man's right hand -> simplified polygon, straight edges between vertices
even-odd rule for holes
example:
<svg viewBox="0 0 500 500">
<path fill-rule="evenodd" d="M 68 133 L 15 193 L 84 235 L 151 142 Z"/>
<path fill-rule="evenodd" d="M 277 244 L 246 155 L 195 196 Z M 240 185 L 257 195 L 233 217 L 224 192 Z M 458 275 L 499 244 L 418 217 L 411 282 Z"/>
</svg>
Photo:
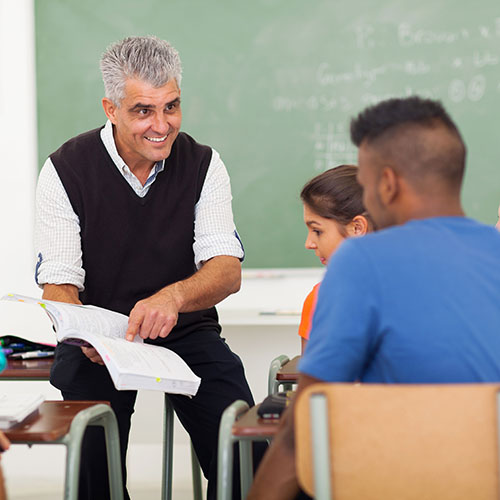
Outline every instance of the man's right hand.
<svg viewBox="0 0 500 500">
<path fill-rule="evenodd" d="M 128 327 L 126 334 L 126 339 L 132 341 L 137 334 L 144 339 L 149 338 L 153 339 L 166 337 L 177 323 L 178 317 L 179 307 L 171 291 L 165 288 L 148 298 L 138 301 L 130 313 Z"/>
</svg>

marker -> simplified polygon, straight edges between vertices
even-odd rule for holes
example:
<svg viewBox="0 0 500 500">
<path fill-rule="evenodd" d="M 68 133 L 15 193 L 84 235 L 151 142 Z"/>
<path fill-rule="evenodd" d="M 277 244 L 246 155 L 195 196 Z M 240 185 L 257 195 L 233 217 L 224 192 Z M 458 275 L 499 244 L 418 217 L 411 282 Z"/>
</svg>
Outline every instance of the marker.
<svg viewBox="0 0 500 500">
<path fill-rule="evenodd" d="M 29 352 L 33 350 L 33 346 L 17 343 L 12 343 L 14 344 L 9 344 L 5 347 L 12 350 L 13 352 L 18 353 Z"/>
<path fill-rule="evenodd" d="M 10 358 L 23 359 L 42 358 L 55 356 L 53 351 L 30 351 L 28 352 L 20 353 L 16 353 L 11 355 Z"/>
</svg>

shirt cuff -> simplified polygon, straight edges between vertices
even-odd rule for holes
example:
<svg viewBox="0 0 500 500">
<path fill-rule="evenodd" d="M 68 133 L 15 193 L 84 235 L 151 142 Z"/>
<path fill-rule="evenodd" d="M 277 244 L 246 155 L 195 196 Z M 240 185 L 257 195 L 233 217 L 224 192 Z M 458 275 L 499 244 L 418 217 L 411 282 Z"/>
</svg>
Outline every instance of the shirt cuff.
<svg viewBox="0 0 500 500">
<path fill-rule="evenodd" d="M 240 238 L 236 230 L 231 234 L 221 236 L 220 234 L 216 236 L 205 236 L 194 243 L 193 247 L 195 258 L 195 263 L 198 270 L 204 262 L 214 257 L 223 255 L 235 257 L 242 261 L 244 260 L 245 256 L 244 248 Z"/>
</svg>

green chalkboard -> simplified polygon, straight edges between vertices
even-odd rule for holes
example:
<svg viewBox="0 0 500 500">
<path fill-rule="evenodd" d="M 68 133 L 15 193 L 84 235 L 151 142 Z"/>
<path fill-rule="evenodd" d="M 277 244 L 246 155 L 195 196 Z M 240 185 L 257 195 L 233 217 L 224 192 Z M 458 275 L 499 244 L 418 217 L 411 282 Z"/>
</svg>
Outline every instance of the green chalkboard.
<svg viewBox="0 0 500 500">
<path fill-rule="evenodd" d="M 39 164 L 66 139 L 105 122 L 100 102 L 103 93 L 98 66 L 99 56 L 108 44 L 125 36 L 153 34 L 170 41 L 180 52 L 184 68 L 182 91 L 185 131 L 220 151 L 232 179 L 235 219 L 247 251 L 246 267 L 298 267 L 316 265 L 316 258 L 304 249 L 305 232 L 298 192 L 307 179 L 336 164 L 356 162 L 356 151 L 348 139 L 349 119 L 367 105 L 386 97 L 416 94 L 442 99 L 462 131 L 470 150 L 463 202 L 468 214 L 490 224 L 495 222 L 500 193 L 500 8 L 496 0 L 484 0 L 478 4 L 448 0 L 390 0 L 370 1 L 236 0 L 35 0 L 39 149 Z"/>
</svg>

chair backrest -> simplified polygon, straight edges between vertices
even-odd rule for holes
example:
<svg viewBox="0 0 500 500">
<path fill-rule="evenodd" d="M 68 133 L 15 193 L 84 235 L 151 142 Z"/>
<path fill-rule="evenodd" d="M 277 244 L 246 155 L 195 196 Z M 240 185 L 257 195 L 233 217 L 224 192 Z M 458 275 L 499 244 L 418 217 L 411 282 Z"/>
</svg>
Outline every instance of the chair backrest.
<svg viewBox="0 0 500 500">
<path fill-rule="evenodd" d="M 400 385 L 345 384 L 317 384 L 306 388 L 297 399 L 295 407 L 295 437 L 299 483 L 308 494 L 314 495 L 314 469 L 318 470 L 328 461 L 326 477 L 331 480 L 331 494 L 323 496 L 339 500 L 499 500 L 498 427 L 497 398 L 500 384 Z M 319 431 L 319 449 L 325 443 L 325 457 L 320 457 L 321 452 L 313 449 L 311 442 L 312 431 Z M 324 411 L 315 409 L 315 415 L 311 415 L 310 405 L 314 400 L 324 403 Z M 325 426 L 321 431 L 321 416 L 326 417 Z"/>
</svg>

